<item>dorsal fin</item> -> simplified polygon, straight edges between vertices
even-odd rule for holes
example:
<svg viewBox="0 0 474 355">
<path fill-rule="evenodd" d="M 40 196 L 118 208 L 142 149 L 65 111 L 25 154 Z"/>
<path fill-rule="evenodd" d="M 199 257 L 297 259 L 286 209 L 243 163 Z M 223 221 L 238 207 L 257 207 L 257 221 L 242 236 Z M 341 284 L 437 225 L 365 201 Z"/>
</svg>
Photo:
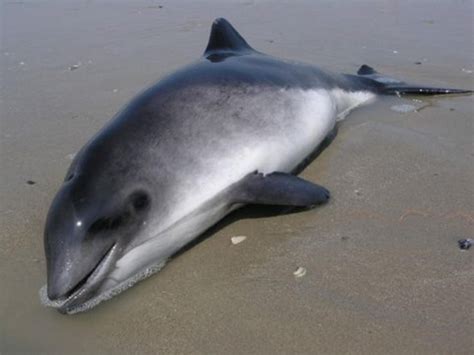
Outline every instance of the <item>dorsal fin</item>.
<svg viewBox="0 0 474 355">
<path fill-rule="evenodd" d="M 228 21 L 223 18 L 218 18 L 213 22 L 210 35 L 209 41 L 206 49 L 203 55 L 213 54 L 220 51 L 231 51 L 238 52 L 253 51 L 253 50 L 242 37 Z"/>
<path fill-rule="evenodd" d="M 373 68 L 365 64 L 363 64 L 359 69 L 357 72 L 358 75 L 368 75 L 377 74 L 377 71 Z"/>
</svg>

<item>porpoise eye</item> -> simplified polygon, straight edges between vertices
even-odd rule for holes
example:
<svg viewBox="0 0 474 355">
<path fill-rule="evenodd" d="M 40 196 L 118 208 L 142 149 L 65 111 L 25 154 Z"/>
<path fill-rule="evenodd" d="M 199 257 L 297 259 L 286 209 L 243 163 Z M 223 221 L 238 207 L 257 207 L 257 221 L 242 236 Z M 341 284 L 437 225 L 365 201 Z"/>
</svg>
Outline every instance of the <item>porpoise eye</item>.
<svg viewBox="0 0 474 355">
<path fill-rule="evenodd" d="M 97 220 L 90 226 L 90 227 L 88 231 L 91 235 L 93 235 L 106 231 L 109 227 L 110 223 L 110 219 L 106 218 L 101 218 Z"/>
<path fill-rule="evenodd" d="M 145 211 L 149 206 L 151 201 L 150 198 L 146 192 L 142 191 L 136 191 L 131 197 L 131 202 L 133 207 L 135 211 L 139 213 Z"/>
<path fill-rule="evenodd" d="M 95 221 L 90 227 L 88 231 L 92 235 L 115 230 L 126 224 L 130 219 L 130 213 L 125 212 L 120 215 L 108 218 L 101 218 Z"/>
<path fill-rule="evenodd" d="M 146 192 L 142 191 L 137 191 L 130 196 L 130 207 L 126 208 L 122 212 L 115 215 L 109 217 L 105 217 L 97 219 L 89 228 L 88 233 L 90 235 L 95 235 L 117 230 L 122 227 L 133 222 L 135 213 L 136 215 L 145 211 L 149 208 L 151 202 L 150 198 Z"/>
</svg>

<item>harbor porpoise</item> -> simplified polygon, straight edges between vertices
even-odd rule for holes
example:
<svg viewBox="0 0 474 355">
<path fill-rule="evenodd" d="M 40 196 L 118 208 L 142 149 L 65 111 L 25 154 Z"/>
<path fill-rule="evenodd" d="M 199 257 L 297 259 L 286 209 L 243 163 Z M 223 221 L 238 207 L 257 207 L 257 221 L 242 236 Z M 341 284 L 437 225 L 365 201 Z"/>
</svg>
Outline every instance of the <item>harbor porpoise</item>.
<svg viewBox="0 0 474 355">
<path fill-rule="evenodd" d="M 216 19 L 212 25 L 209 42 L 202 57 L 194 63 L 166 77 L 139 95 L 127 105 L 81 149 L 71 164 L 64 181 L 50 208 L 45 226 L 44 241 L 47 264 L 47 284 L 40 292 L 43 304 L 54 307 L 63 313 L 74 313 L 87 310 L 124 290 L 160 269 L 168 259 L 230 212 L 247 204 L 294 206 L 308 208 L 327 202 L 330 195 L 326 188 L 295 176 L 326 138 L 334 135 L 337 122 L 354 108 L 385 94 L 448 94 L 470 92 L 466 90 L 432 88 L 408 84 L 378 73 L 371 67 L 363 65 L 356 75 L 335 74 L 311 65 L 276 58 L 254 50 L 225 19 Z"/>
</svg>

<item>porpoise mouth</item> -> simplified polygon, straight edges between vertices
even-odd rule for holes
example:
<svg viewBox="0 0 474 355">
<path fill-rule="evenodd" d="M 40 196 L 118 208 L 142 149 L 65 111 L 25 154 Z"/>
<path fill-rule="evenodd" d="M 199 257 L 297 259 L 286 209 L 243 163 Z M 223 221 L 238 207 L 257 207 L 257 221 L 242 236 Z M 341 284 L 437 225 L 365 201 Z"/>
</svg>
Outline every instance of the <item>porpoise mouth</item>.
<svg viewBox="0 0 474 355">
<path fill-rule="evenodd" d="M 55 308 L 61 313 L 66 314 L 74 314 L 88 310 L 128 289 L 140 281 L 149 277 L 163 268 L 167 260 L 166 259 L 153 262 L 124 280 L 117 280 L 108 278 L 119 257 L 119 250 L 117 246 L 113 245 L 102 258 L 90 274 L 83 279 L 67 296 L 60 299 L 51 300 L 48 296 L 46 284 L 40 289 L 39 294 L 41 302 L 44 306 Z M 99 289 L 103 284 L 112 280 L 114 285 L 104 290 Z"/>
<path fill-rule="evenodd" d="M 117 258 L 118 250 L 117 244 L 113 244 L 99 261 L 89 274 L 84 277 L 68 294 L 67 296 L 52 300 L 47 295 L 47 286 L 45 285 L 40 291 L 40 297 L 43 305 L 55 308 L 62 313 L 75 313 L 74 309 L 80 306 L 91 298 L 104 280 L 112 267 L 113 267 Z"/>
</svg>

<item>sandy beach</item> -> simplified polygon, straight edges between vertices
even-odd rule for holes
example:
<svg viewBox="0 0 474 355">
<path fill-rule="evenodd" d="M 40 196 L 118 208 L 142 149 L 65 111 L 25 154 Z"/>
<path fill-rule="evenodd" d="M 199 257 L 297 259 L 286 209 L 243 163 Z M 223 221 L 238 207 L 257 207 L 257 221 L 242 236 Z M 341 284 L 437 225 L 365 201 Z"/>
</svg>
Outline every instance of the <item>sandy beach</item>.
<svg viewBox="0 0 474 355">
<path fill-rule="evenodd" d="M 413 83 L 467 89 L 474 89 L 473 1 L 337 1 L 216 1 L 6 1 L 1 2 L 0 106 L 0 354 L 344 354 L 474 354 L 474 250 L 459 250 L 457 240 L 474 237 L 474 209 L 473 96 L 414 98 L 384 97 L 351 113 L 340 126 L 337 138 L 301 175 L 326 187 L 333 193 L 329 204 L 309 211 L 282 215 L 265 208 L 247 208 L 233 213 L 206 234 L 206 238 L 171 261 L 162 271 L 89 312 L 67 317 L 40 305 L 38 290 L 47 282 L 42 238 L 46 213 L 75 153 L 131 98 L 169 72 L 197 59 L 204 51 L 213 19 L 225 16 L 254 48 L 271 55 L 311 63 L 335 72 L 355 73 L 361 64 L 369 64 L 379 71 Z M 231 237 L 244 235 L 248 239 L 237 245 L 231 244 Z M 301 278 L 293 274 L 300 266 L 307 271 Z M 406 113 L 400 106 L 414 108 Z"/>
</svg>

